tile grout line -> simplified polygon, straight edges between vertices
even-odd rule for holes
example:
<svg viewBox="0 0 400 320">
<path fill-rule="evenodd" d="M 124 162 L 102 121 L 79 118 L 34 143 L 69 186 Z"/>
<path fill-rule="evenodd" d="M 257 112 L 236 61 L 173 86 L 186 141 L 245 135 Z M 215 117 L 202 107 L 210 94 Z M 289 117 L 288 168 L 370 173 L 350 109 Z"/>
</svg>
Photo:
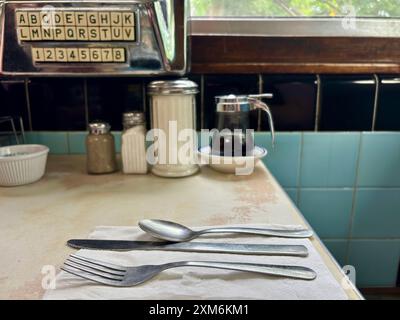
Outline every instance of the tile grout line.
<svg viewBox="0 0 400 320">
<path fill-rule="evenodd" d="M 28 121 L 29 131 L 33 131 L 32 119 L 31 108 L 30 97 L 29 88 L 29 84 L 30 80 L 27 78 L 25 78 L 24 81 L 25 95 L 27 112 L 28 114 Z"/>
<path fill-rule="evenodd" d="M 350 218 L 349 229 L 349 233 L 347 246 L 346 251 L 346 256 L 345 261 L 347 265 L 349 263 L 350 253 L 350 243 L 352 239 L 353 230 L 355 214 L 356 205 L 356 201 L 358 189 L 359 167 L 360 166 L 361 152 L 363 141 L 363 136 L 361 132 L 360 133 L 360 139 L 358 147 L 358 154 L 356 164 L 356 173 L 354 182 L 354 186 L 352 198 L 352 205 Z"/>
<path fill-rule="evenodd" d="M 203 129 L 205 125 L 205 114 L 204 95 L 204 74 L 202 74 L 200 80 L 200 129 Z"/>
<path fill-rule="evenodd" d="M 379 81 L 380 82 L 379 78 L 377 74 L 374 74 L 375 84 L 375 89 L 374 106 L 373 113 L 372 126 L 371 131 L 374 132 L 375 130 L 376 124 L 377 112 L 379 100 L 380 85 Z"/>
<path fill-rule="evenodd" d="M 71 154 L 70 145 L 70 132 L 68 131 L 66 131 L 67 148 L 67 154 Z"/>
<path fill-rule="evenodd" d="M 142 82 L 142 104 L 143 112 L 146 116 L 147 108 L 147 99 L 146 90 L 146 86 L 143 80 Z"/>
<path fill-rule="evenodd" d="M 84 98 L 85 117 L 86 128 L 89 124 L 89 114 L 88 97 L 88 92 L 87 79 L 85 78 L 83 82 Z"/>
<path fill-rule="evenodd" d="M 301 176 L 303 157 L 303 150 L 304 138 L 304 134 L 305 133 L 301 132 L 300 141 L 300 150 L 298 158 L 298 162 L 299 162 L 298 166 L 298 170 L 296 179 L 297 179 L 296 183 L 297 187 L 297 195 L 296 193 L 297 206 L 301 205 L 300 204 L 300 198 L 301 182 L 302 174 Z"/>
<path fill-rule="evenodd" d="M 258 74 L 258 93 L 261 94 L 263 93 L 263 79 L 262 74 Z M 257 112 L 257 131 L 261 131 L 261 112 L 263 112 L 259 109 Z"/>
<path fill-rule="evenodd" d="M 321 82 L 321 78 L 319 74 L 316 75 L 317 83 L 317 93 L 316 100 L 315 119 L 315 124 L 314 131 L 317 132 L 318 132 L 320 125 L 320 121 L 321 103 Z"/>
</svg>

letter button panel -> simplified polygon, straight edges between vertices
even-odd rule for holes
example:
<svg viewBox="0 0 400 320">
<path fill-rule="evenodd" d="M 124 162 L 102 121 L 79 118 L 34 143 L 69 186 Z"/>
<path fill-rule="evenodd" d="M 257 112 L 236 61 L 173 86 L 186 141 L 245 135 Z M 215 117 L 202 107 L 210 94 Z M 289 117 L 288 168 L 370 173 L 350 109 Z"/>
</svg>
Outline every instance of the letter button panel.
<svg viewBox="0 0 400 320">
<path fill-rule="evenodd" d="M 18 40 L 20 44 L 31 45 L 32 63 L 127 63 L 127 48 L 123 47 L 120 43 L 134 43 L 138 41 L 138 14 L 136 10 L 131 8 L 101 7 L 55 7 L 51 9 L 19 8 L 15 10 L 15 23 Z M 101 45 L 96 47 L 96 43 Z"/>
</svg>

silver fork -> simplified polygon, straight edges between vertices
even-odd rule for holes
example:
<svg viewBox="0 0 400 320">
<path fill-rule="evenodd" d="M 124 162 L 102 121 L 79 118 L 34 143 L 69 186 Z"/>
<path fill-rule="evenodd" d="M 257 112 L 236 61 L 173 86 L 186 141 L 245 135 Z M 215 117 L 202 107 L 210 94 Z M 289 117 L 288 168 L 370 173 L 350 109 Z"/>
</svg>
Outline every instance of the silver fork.
<svg viewBox="0 0 400 320">
<path fill-rule="evenodd" d="M 179 267 L 202 267 L 242 271 L 268 275 L 308 280 L 312 280 L 316 278 L 316 273 L 312 270 L 308 268 L 299 266 L 275 265 L 232 262 L 196 261 L 182 261 L 169 263 L 158 265 L 145 265 L 134 267 L 125 267 L 112 264 L 77 255 L 71 254 L 65 262 L 61 269 L 76 276 L 99 283 L 112 286 L 125 287 L 134 286 L 142 283 L 154 277 L 164 270 Z"/>
</svg>

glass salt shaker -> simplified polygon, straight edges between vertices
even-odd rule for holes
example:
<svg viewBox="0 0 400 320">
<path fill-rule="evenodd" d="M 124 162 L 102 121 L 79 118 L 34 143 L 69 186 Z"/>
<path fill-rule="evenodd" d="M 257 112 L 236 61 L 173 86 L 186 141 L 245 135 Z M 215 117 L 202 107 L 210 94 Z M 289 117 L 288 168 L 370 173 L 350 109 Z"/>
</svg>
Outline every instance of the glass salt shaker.
<svg viewBox="0 0 400 320">
<path fill-rule="evenodd" d="M 87 172 L 91 174 L 98 174 L 111 173 L 117 171 L 117 166 L 115 150 L 115 143 L 114 138 L 110 131 L 111 127 L 108 123 L 100 121 L 96 121 L 89 124 L 89 133 L 86 138 L 87 158 Z"/>
<path fill-rule="evenodd" d="M 148 170 L 148 165 L 146 159 L 146 139 L 145 116 L 143 112 L 127 112 L 123 114 L 123 126 L 124 130 L 122 134 L 122 142 L 121 151 L 123 172 L 126 174 L 146 174 Z"/>
</svg>

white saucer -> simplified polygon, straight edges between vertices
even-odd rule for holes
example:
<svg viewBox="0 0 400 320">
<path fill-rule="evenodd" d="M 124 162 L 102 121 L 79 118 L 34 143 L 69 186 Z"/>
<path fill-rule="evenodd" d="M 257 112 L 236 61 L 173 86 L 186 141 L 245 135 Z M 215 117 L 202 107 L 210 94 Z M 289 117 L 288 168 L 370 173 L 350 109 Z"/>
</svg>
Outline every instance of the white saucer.
<svg viewBox="0 0 400 320">
<path fill-rule="evenodd" d="M 227 173 L 233 173 L 239 175 L 247 175 L 252 173 L 254 167 L 260 159 L 264 158 L 268 153 L 266 149 L 258 146 L 254 146 L 253 155 L 249 156 L 240 156 L 228 157 L 217 155 L 211 154 L 211 146 L 200 147 L 198 153 L 201 159 L 201 164 L 206 164 L 215 170 L 220 172 Z"/>
</svg>

